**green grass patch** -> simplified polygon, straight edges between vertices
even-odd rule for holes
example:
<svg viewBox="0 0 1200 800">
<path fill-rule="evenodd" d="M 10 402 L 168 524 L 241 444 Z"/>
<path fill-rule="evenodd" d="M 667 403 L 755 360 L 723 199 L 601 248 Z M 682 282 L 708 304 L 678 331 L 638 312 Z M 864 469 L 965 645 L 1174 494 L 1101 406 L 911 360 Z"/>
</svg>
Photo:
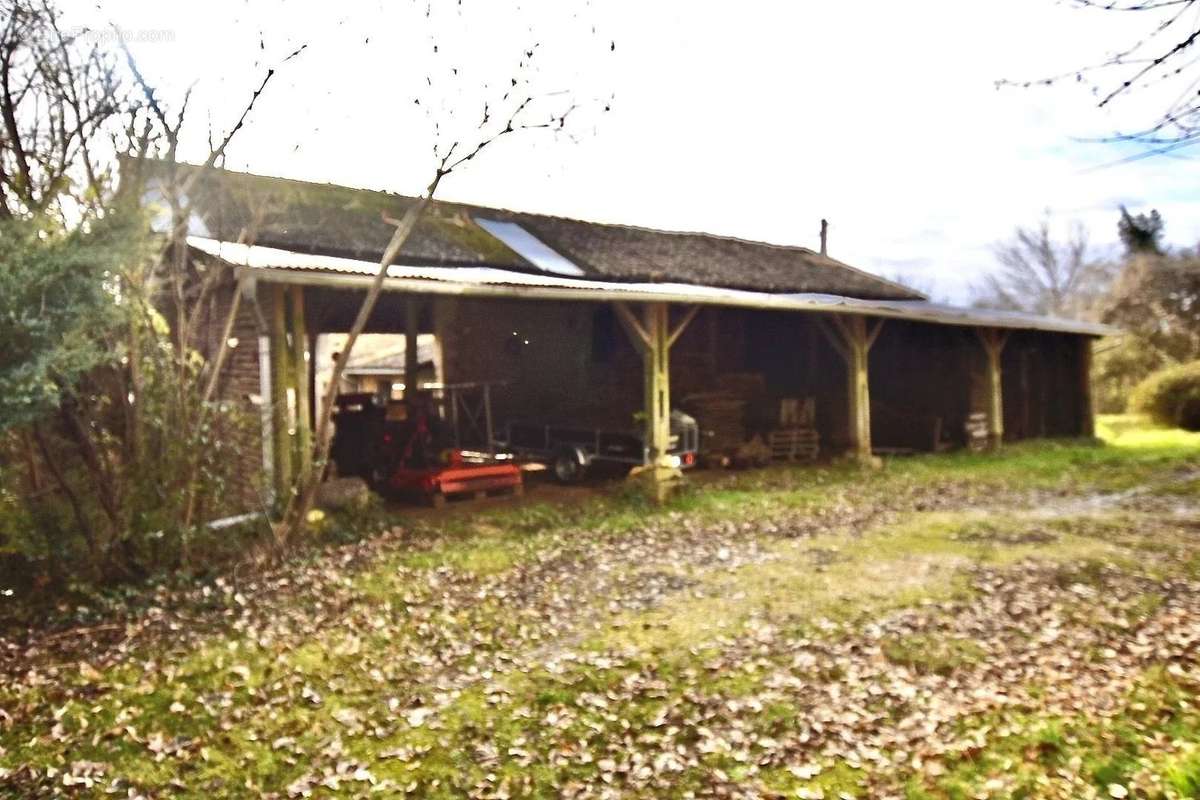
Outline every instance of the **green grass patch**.
<svg viewBox="0 0 1200 800">
<path fill-rule="evenodd" d="M 966 570 L 974 564 L 1008 565 L 1029 558 L 1067 563 L 1116 558 L 1125 551 L 1101 539 L 1065 534 L 1022 537 L 1020 531 L 1039 530 L 1040 522 L 1013 515 L 1000 521 L 977 512 L 957 513 L 913 513 L 898 524 L 882 526 L 859 537 L 835 535 L 777 542 L 766 549 L 766 560 L 729 570 L 719 566 L 692 576 L 700 586 L 649 611 L 622 617 L 615 625 L 591 641 L 592 647 L 620 649 L 630 647 L 662 654 L 675 653 L 702 645 L 714 638 L 739 633 L 751 617 L 801 629 L 821 620 L 849 621 L 890 609 L 963 596 L 968 590 Z"/>
<path fill-rule="evenodd" d="M 1043 717 L 1031 712 L 989 715 L 964 721 L 963 730 L 1002 731 L 987 739 L 984 749 L 946 758 L 941 773 L 916 775 L 909 781 L 907 797 L 944 800 L 977 797 L 991 787 L 991 797 L 1000 786 L 1004 797 L 1085 796 L 1090 790 L 1102 797 L 1109 796 L 1108 787 L 1114 783 L 1126 788 L 1132 798 L 1194 798 L 1200 785 L 1200 714 L 1194 703 L 1194 686 L 1180 681 L 1160 668 L 1153 668 L 1141 675 L 1115 715 L 1103 717 Z"/>
<path fill-rule="evenodd" d="M 946 676 L 963 667 L 980 663 L 987 653 L 977 644 L 967 639 L 950 639 L 929 635 L 913 635 L 885 639 L 881 646 L 882 653 L 892 663 L 905 667 L 920 675 L 931 674 Z"/>
</svg>

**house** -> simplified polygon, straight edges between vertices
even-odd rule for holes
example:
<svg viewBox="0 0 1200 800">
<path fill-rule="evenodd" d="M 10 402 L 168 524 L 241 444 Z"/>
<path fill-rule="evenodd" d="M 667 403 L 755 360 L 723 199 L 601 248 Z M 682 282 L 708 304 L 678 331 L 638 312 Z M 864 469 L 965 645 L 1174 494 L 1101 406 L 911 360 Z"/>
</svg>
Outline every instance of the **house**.
<svg viewBox="0 0 1200 800">
<path fill-rule="evenodd" d="M 343 393 L 366 393 L 399 399 L 409 383 L 406 340 L 402 337 L 374 336 L 367 334 L 359 339 L 342 374 L 339 391 Z M 328 367 L 314 370 L 318 397 L 328 385 L 334 360 L 339 356 L 346 339 L 345 335 L 330 335 L 311 354 L 312 363 Z M 436 340 L 430 333 L 419 336 L 417 351 L 417 374 L 415 386 L 437 381 L 435 357 Z"/>
<path fill-rule="evenodd" d="M 824 252 L 710 235 L 596 223 L 439 201 L 431 204 L 389 272 L 367 331 L 433 338 L 428 360 L 441 383 L 490 382 L 496 419 L 566 419 L 628 428 L 638 412 L 645 412 L 646 439 L 657 474 L 666 477 L 667 414 L 685 399 L 738 429 L 712 432 L 731 439 L 769 433 L 799 402 L 823 452 L 870 458 L 874 452 L 930 450 L 969 444 L 973 435 L 985 435 L 993 443 L 1035 437 L 1092 435 L 1094 425 L 1089 380 L 1092 341 L 1108 329 L 1089 323 L 940 305 L 907 288 L 842 263 Z M 233 277 L 227 292 L 242 299 L 234 327 L 237 346 L 224 371 L 223 396 L 259 404 L 262 429 L 247 441 L 246 470 L 280 479 L 289 468 L 279 457 L 291 437 L 307 432 L 312 405 L 295 399 L 313 394 L 317 336 L 348 331 L 393 227 L 414 200 L 394 194 L 208 169 L 191 186 L 190 246 L 198 263 L 225 267 Z M 295 372 L 278 368 L 297 341 L 306 352 Z M 151 193 L 162 164 L 142 163 Z"/>
</svg>

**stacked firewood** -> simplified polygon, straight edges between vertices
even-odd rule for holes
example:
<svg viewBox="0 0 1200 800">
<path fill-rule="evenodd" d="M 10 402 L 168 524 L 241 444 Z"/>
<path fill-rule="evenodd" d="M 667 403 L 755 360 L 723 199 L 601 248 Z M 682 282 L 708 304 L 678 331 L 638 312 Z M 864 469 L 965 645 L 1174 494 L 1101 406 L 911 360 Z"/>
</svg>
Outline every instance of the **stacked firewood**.
<svg viewBox="0 0 1200 800">
<path fill-rule="evenodd" d="M 689 395 L 684 401 L 684 406 L 696 420 L 703 436 L 701 444 L 702 452 L 715 454 L 731 452 L 740 446 L 745 438 L 745 415 L 746 401 L 720 391 Z"/>
<path fill-rule="evenodd" d="M 727 373 L 716 377 L 714 388 L 710 391 L 690 394 L 683 399 L 682 407 L 695 417 L 702 433 L 701 453 L 706 463 L 716 466 L 727 466 L 737 460 L 737 455 L 748 439 L 746 421 L 747 407 L 751 400 L 765 395 L 765 379 L 760 373 Z"/>
<path fill-rule="evenodd" d="M 974 412 L 969 414 L 964 425 L 967 447 L 973 451 L 982 451 L 988 447 L 988 415 L 984 412 Z"/>
</svg>

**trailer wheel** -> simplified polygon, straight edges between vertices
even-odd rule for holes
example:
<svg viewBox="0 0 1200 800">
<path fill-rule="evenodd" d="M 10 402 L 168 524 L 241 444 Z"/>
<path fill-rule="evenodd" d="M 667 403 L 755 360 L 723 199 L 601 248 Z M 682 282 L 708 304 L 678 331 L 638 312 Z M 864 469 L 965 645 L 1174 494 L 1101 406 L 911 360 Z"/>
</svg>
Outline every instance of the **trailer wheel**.
<svg viewBox="0 0 1200 800">
<path fill-rule="evenodd" d="M 552 465 L 555 478 L 561 484 L 572 484 L 577 483 L 583 479 L 587 467 L 585 455 L 578 448 L 563 448 L 556 453 Z"/>
</svg>

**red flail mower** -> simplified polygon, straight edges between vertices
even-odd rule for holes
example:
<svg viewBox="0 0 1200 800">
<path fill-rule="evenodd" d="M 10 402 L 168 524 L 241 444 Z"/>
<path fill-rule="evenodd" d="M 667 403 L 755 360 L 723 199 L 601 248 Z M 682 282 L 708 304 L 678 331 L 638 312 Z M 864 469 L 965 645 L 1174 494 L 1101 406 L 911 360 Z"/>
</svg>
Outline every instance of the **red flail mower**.
<svg viewBox="0 0 1200 800">
<path fill-rule="evenodd" d="M 388 495 L 418 498 L 435 507 L 441 507 L 449 496 L 468 495 L 479 497 L 502 490 L 515 495 L 523 494 L 522 472 L 507 456 L 455 447 L 456 435 L 437 412 L 436 404 L 430 395 L 418 392 L 413 398 L 399 401 L 384 401 L 371 394 L 340 395 L 335 413 L 337 424 L 331 456 L 339 475 L 363 476 L 375 491 Z"/>
</svg>

